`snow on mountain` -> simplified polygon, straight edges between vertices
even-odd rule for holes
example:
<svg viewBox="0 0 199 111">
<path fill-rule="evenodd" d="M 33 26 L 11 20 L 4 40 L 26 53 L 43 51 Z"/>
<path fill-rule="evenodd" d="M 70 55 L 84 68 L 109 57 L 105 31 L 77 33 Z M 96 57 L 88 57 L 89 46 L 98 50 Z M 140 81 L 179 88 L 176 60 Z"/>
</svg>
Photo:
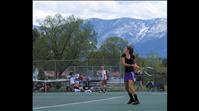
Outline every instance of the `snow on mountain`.
<svg viewBox="0 0 199 111">
<path fill-rule="evenodd" d="M 94 29 L 97 33 L 98 46 L 109 37 L 114 36 L 120 37 L 127 40 L 127 41 L 135 47 L 135 51 L 139 53 L 139 55 L 144 56 L 142 57 L 146 56 L 151 53 L 155 53 L 161 57 L 167 58 L 167 19 L 163 18 L 158 18 L 145 20 L 129 18 L 122 18 L 105 20 L 105 19 L 94 18 L 90 18 L 85 20 L 84 23 L 90 23 L 93 27 Z M 33 25 L 33 28 L 38 28 L 38 26 Z"/>
<path fill-rule="evenodd" d="M 93 18 L 89 19 L 87 19 L 86 22 L 89 22 L 92 26 L 93 24 L 94 29 L 97 33 L 98 44 L 99 43 L 100 44 L 104 41 L 109 37 L 114 36 L 120 37 L 124 39 L 128 40 L 129 43 L 138 48 L 137 50 L 141 53 L 141 56 L 145 56 L 148 54 L 153 52 L 162 57 L 167 57 L 167 19 L 162 18 L 158 18 L 146 20 L 142 20 L 130 18 L 121 18 L 108 20 Z M 142 45 L 142 47 L 139 46 Z"/>
</svg>

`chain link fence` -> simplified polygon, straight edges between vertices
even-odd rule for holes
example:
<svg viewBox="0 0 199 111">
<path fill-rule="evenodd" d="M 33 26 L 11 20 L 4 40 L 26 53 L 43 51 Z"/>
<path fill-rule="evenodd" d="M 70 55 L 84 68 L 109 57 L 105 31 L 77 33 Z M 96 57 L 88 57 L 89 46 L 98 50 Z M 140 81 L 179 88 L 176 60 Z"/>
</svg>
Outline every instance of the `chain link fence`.
<svg viewBox="0 0 199 111">
<path fill-rule="evenodd" d="M 111 91 L 125 91 L 124 86 L 123 75 L 124 77 L 124 67 L 120 65 L 119 59 L 110 59 L 112 58 L 107 59 L 101 58 L 102 59 L 78 60 L 37 60 L 33 61 L 33 77 L 35 74 L 35 69 L 39 70 L 38 71 L 36 75 L 38 80 L 52 80 L 63 79 L 67 79 L 71 72 L 75 73 L 73 74 L 78 74 L 89 77 L 90 81 L 90 85 L 94 87 L 99 87 L 99 80 L 100 76 L 96 73 L 100 70 L 101 65 L 103 65 L 106 71 L 107 69 L 109 77 L 108 84 L 108 90 Z M 151 74 L 153 76 L 149 76 L 145 74 L 142 74 L 137 77 L 136 87 L 138 91 L 156 91 L 161 90 L 165 91 L 167 88 L 167 68 L 163 68 L 158 71 L 154 69 L 148 70 L 147 69 L 147 73 Z M 69 81 L 64 81 L 60 82 L 53 82 L 49 83 L 51 87 L 51 91 L 66 91 L 70 84 Z M 37 82 L 33 82 L 33 86 L 36 86 L 34 85 L 39 83 Z M 149 83 L 152 83 L 153 87 L 152 89 Z M 39 86 L 42 87 L 42 85 Z"/>
</svg>

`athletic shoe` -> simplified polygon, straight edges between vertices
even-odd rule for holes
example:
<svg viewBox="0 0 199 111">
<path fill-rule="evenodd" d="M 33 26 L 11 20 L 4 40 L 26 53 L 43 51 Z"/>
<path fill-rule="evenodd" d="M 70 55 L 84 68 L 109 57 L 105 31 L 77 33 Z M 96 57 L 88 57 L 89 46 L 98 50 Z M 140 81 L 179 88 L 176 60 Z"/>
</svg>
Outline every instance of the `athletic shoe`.
<svg viewBox="0 0 199 111">
<path fill-rule="evenodd" d="M 130 100 L 126 103 L 129 104 L 130 104 L 134 102 L 132 99 L 128 99 Z"/>
<path fill-rule="evenodd" d="M 133 102 L 133 105 L 137 105 L 141 103 L 137 100 L 138 101 Z"/>
</svg>

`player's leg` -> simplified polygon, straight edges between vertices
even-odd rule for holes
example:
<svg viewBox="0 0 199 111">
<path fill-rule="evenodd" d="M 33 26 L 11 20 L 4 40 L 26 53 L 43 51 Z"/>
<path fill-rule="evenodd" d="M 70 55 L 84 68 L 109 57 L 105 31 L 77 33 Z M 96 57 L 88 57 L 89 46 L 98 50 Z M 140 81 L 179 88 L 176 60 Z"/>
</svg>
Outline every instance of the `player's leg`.
<svg viewBox="0 0 199 111">
<path fill-rule="evenodd" d="M 145 89 L 143 85 L 143 79 L 141 82 L 141 86 L 142 90 L 146 90 Z"/>
<path fill-rule="evenodd" d="M 103 91 L 104 89 L 104 83 L 102 79 L 100 82 L 100 92 L 105 92 Z"/>
<path fill-rule="evenodd" d="M 136 93 L 134 86 L 134 81 L 133 80 L 129 80 L 128 83 L 129 90 L 134 97 L 135 101 L 133 104 L 139 104 L 139 100 Z"/>
<path fill-rule="evenodd" d="M 135 101 L 131 92 L 129 91 L 128 82 L 124 82 L 125 88 L 128 94 L 130 99 L 129 100 L 127 103 L 128 104 L 130 104 Z"/>
<path fill-rule="evenodd" d="M 135 89 L 133 85 L 134 85 L 134 81 L 133 80 L 129 80 L 128 83 L 128 89 L 130 93 L 134 95 L 135 93 Z"/>
<path fill-rule="evenodd" d="M 107 90 L 107 80 L 104 80 L 104 94 Z"/>
</svg>

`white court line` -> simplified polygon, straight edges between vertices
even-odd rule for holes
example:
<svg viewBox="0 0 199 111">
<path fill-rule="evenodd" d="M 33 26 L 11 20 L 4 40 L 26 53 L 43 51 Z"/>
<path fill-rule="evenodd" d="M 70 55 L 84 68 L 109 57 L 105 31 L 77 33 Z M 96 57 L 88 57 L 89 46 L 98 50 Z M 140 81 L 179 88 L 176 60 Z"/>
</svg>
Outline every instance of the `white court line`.
<svg viewBox="0 0 199 111">
<path fill-rule="evenodd" d="M 66 104 L 62 104 L 50 106 L 36 107 L 32 109 L 34 110 L 41 109 L 52 108 L 57 107 L 61 107 L 70 105 L 81 104 L 94 102 L 108 100 L 115 99 L 125 97 L 123 96 L 116 96 L 118 97 L 113 97 L 105 99 L 92 100 L 90 101 L 79 102 Z"/>
<path fill-rule="evenodd" d="M 167 93 L 150 93 L 153 95 L 167 95 Z"/>
<path fill-rule="evenodd" d="M 167 95 L 167 92 L 141 92 L 137 94 L 145 94 L 158 95 Z"/>
</svg>

